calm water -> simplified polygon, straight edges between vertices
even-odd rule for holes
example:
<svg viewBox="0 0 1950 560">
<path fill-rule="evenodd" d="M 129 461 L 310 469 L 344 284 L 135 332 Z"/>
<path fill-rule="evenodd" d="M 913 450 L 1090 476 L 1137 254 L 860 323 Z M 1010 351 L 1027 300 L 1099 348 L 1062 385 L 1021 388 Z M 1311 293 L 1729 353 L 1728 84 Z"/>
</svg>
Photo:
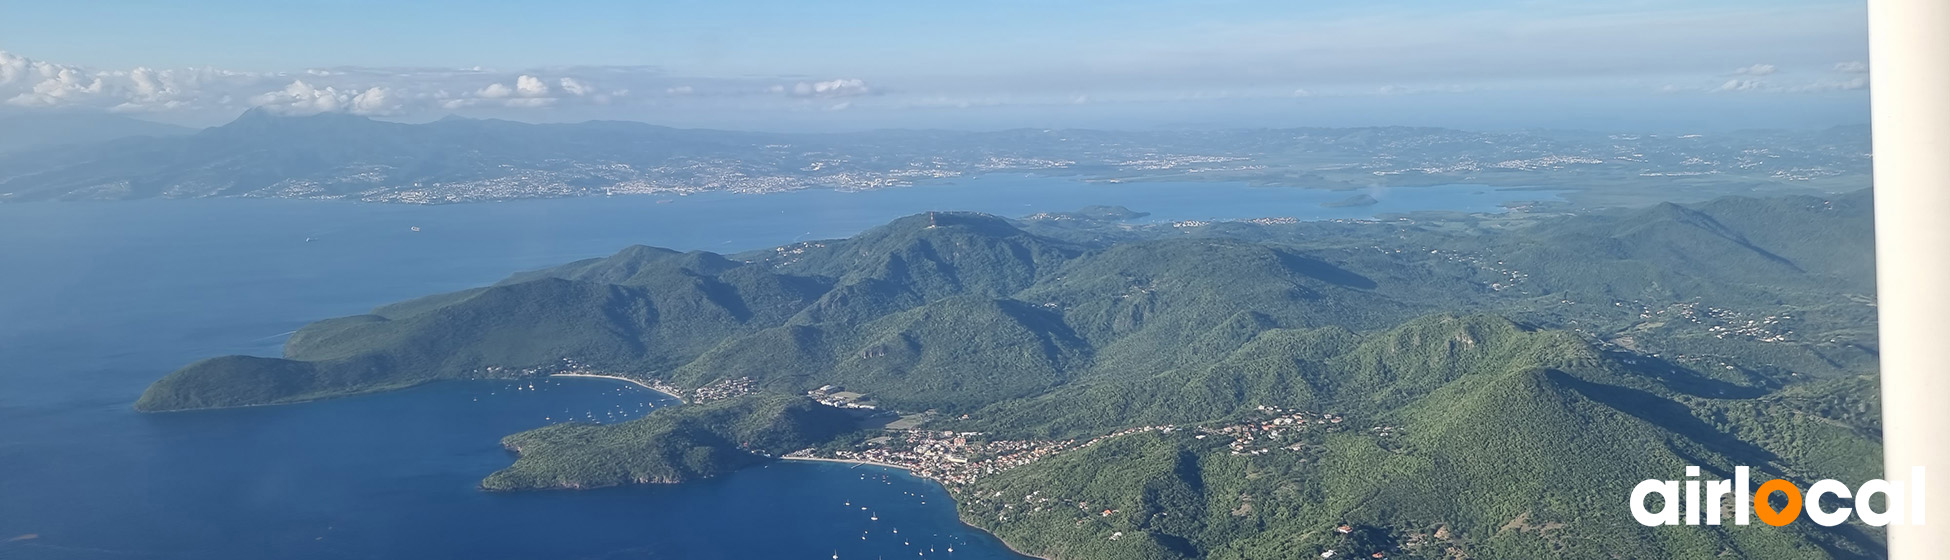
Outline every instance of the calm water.
<svg viewBox="0 0 1950 560">
<path fill-rule="evenodd" d="M 478 479 L 512 461 L 496 442 L 506 434 L 566 419 L 620 421 L 667 404 L 656 394 L 606 380 L 557 380 L 538 383 L 456 382 L 385 394 L 298 405 L 158 415 L 135 415 L 128 406 L 149 382 L 188 361 L 221 353 L 276 355 L 284 336 L 310 320 L 361 312 L 391 301 L 492 282 L 514 271 L 607 254 L 632 243 L 730 252 L 853 233 L 899 216 L 930 210 L 977 210 L 1012 216 L 1117 203 L 1166 219 L 1278 217 L 1326 218 L 1433 209 L 1492 210 L 1504 201 L 1552 198 L 1550 194 L 1454 186 L 1378 192 L 1381 204 L 1359 208 L 1320 208 L 1352 194 L 1214 184 L 1091 185 L 1047 178 L 991 177 L 941 185 L 860 193 L 813 191 L 768 195 L 699 195 L 662 203 L 647 197 L 595 198 L 429 207 L 262 200 L 157 201 L 0 205 L 0 558 L 831 558 L 948 556 L 955 558 L 1016 558 L 991 537 L 958 524 L 946 493 L 931 483 L 872 467 L 797 463 L 777 464 L 695 484 L 579 492 L 488 494 L 473 489 Z"/>
</svg>

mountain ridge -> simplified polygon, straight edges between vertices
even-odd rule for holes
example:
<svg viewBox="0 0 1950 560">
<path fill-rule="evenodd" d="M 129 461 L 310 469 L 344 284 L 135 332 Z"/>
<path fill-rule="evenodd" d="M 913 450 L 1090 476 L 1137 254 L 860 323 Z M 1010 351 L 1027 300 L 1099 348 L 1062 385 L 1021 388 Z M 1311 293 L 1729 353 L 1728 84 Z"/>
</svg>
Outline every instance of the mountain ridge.
<svg viewBox="0 0 1950 560">
<path fill-rule="evenodd" d="M 1530 218 L 1238 224 L 1212 232 L 1074 220 L 1058 228 L 965 212 L 912 214 L 846 239 L 812 241 L 732 255 L 631 246 L 611 255 L 518 274 L 490 286 L 422 298 L 305 326 L 289 339 L 284 358 L 229 356 L 195 362 L 158 380 L 135 406 L 150 411 L 294 402 L 459 378 L 520 378 L 560 372 L 599 372 L 687 394 L 703 389 L 731 393 L 612 425 L 559 424 L 508 437 L 516 464 L 482 481 L 487 490 L 582 488 L 705 478 L 805 450 L 903 453 L 996 440 L 1000 449 L 1051 450 L 971 475 L 943 477 L 964 519 L 1033 554 L 1066 560 L 1283 558 L 1332 551 L 1405 557 L 1756 557 L 1875 558 L 1880 533 L 1860 527 L 1717 527 L 1681 534 L 1636 526 L 1620 502 L 1632 483 L 1698 466 L 1722 474 L 1741 464 L 1787 480 L 1874 478 L 1879 470 L 1873 375 L 1872 307 L 1835 297 L 1836 289 L 1872 291 L 1872 252 L 1806 248 L 1789 241 L 1855 248 L 1872 242 L 1866 192 L 1835 197 L 1740 200 Z M 860 429 L 852 409 L 812 401 L 842 392 L 922 426 L 912 430 Z M 996 452 L 979 449 L 946 463 L 991 462 Z M 1774 263 L 1761 272 L 1728 270 L 1721 262 Z"/>
</svg>

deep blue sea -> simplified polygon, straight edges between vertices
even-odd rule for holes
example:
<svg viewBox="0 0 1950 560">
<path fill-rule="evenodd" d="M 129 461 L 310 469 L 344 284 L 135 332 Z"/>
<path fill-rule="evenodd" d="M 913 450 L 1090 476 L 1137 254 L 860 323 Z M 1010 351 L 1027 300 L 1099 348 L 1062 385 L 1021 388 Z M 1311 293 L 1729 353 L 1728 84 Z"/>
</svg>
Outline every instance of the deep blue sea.
<svg viewBox="0 0 1950 560">
<path fill-rule="evenodd" d="M 658 394 L 608 379 L 556 379 L 534 383 L 450 382 L 389 393 L 294 405 L 152 415 L 136 414 L 129 406 L 148 383 L 191 360 L 221 354 L 275 355 L 287 334 L 311 320 L 362 312 L 387 302 L 490 283 L 516 271 L 609 254 L 631 243 L 730 252 L 848 235 L 904 215 L 933 210 L 975 210 L 1010 216 L 1114 203 L 1153 213 L 1152 220 L 1267 217 L 1344 218 L 1420 210 L 1492 211 L 1507 201 L 1556 199 L 1552 193 L 1451 185 L 1373 193 L 1382 203 L 1360 208 L 1321 208 L 1354 193 L 1202 183 L 1089 184 L 1054 178 L 994 176 L 916 187 L 852 193 L 813 191 L 760 195 L 586 198 L 424 207 L 285 200 L 192 200 L 0 205 L 0 558 L 101 559 L 640 559 L 1017 558 L 992 537 L 958 523 L 950 500 L 938 485 L 886 469 L 817 463 L 780 463 L 694 484 L 585 491 L 493 494 L 476 491 L 477 480 L 513 460 L 497 443 L 503 435 L 564 420 L 619 422 L 671 404 Z"/>
</svg>

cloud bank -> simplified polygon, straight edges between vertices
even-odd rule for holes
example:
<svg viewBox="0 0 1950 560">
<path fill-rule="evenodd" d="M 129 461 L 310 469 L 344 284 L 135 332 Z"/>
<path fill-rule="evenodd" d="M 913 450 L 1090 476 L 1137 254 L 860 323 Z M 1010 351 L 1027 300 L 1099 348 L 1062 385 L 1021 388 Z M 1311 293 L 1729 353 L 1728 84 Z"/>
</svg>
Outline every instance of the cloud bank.
<svg viewBox="0 0 1950 560">
<path fill-rule="evenodd" d="M 1822 68 L 1791 72 L 1771 64 L 1757 64 L 1736 69 L 1729 74 L 1733 76 L 1706 86 L 1686 86 L 1668 83 L 1659 90 L 1666 93 L 1686 93 L 1691 92 L 1726 93 L 1812 94 L 1864 90 L 1870 86 L 1867 63 L 1856 61 L 1844 61 Z"/>
<path fill-rule="evenodd" d="M 389 116 L 456 111 L 469 108 L 524 110 L 611 105 L 633 101 L 632 91 L 665 91 L 670 97 L 771 99 L 783 103 L 854 97 L 879 93 L 860 77 L 808 81 L 764 78 L 706 79 L 672 77 L 653 67 L 577 67 L 502 72 L 480 68 L 318 68 L 292 72 L 246 72 L 205 67 L 168 69 L 141 67 L 125 70 L 92 68 L 34 59 L 0 50 L 0 104 L 19 109 L 84 109 L 136 114 L 180 112 L 233 113 L 256 107 L 283 114 L 302 115 L 332 112 L 371 116 Z"/>
<path fill-rule="evenodd" d="M 1359 97 L 1409 107 L 1441 103 L 1434 96 L 1496 98 L 1695 94 L 1725 99 L 1737 95 L 1829 94 L 1867 89 L 1869 67 L 1848 43 L 1847 28 L 1810 39 L 1778 29 L 1835 28 L 1826 13 L 1796 12 L 1743 27 L 1726 15 L 1593 16 L 1510 22 L 1497 13 L 1339 21 L 1261 21 L 1191 26 L 1184 41 L 1135 40 L 1119 36 L 999 66 L 930 60 L 924 69 L 882 69 L 879 75 L 856 76 L 853 69 L 880 61 L 881 53 L 811 62 L 825 72 L 791 72 L 788 64 L 742 74 L 704 67 L 718 76 L 676 75 L 652 66 L 577 66 L 513 69 L 473 67 L 333 67 L 274 72 L 230 70 L 212 67 L 111 69 L 53 62 L 0 51 L 0 111 L 91 110 L 135 114 L 182 124 L 218 124 L 251 107 L 291 115 L 341 113 L 412 120 L 454 113 L 535 121 L 604 118 L 714 124 L 728 118 L 755 128 L 806 115 L 834 115 L 829 122 L 858 120 L 876 112 L 897 123 L 944 112 L 1050 115 L 1085 112 L 1139 111 L 1139 117 L 1173 114 L 1160 103 L 1236 107 L 1254 100 L 1288 103 L 1267 110 L 1334 106 Z M 1352 50 L 1377 28 L 1411 29 L 1402 41 Z M 1740 49 L 1700 50 L 1700 42 L 1739 44 Z M 1484 39 L 1477 27 L 1503 30 Z M 1716 33 L 1739 30 L 1738 42 Z"/>
</svg>

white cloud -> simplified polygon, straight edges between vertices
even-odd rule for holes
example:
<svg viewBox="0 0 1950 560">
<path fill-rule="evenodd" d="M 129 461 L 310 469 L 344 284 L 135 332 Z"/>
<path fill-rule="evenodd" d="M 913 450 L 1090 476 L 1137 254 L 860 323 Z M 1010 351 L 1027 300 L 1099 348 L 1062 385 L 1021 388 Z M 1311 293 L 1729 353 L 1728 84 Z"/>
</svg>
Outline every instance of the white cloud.
<svg viewBox="0 0 1950 560">
<path fill-rule="evenodd" d="M 665 91 L 667 95 L 676 96 L 690 95 L 696 92 L 692 86 L 685 85 L 667 88 Z M 773 86 L 776 88 L 780 88 L 776 91 L 782 91 L 782 86 Z"/>
<path fill-rule="evenodd" d="M 1729 92 L 1738 92 L 1759 90 L 1767 86 L 1764 82 L 1757 80 L 1748 80 L 1735 79 L 1726 81 L 1714 91 Z"/>
<path fill-rule="evenodd" d="M 331 86 L 319 87 L 302 80 L 295 80 L 282 89 L 253 96 L 249 101 L 253 106 L 260 107 L 282 114 L 295 115 L 307 115 L 331 112 L 343 112 L 360 115 L 388 115 L 398 113 L 403 107 L 387 87 L 376 86 L 362 90 L 341 90 Z"/>
<path fill-rule="evenodd" d="M 23 57 L 0 50 L 0 85 L 10 84 L 19 79 L 27 73 L 33 62 Z"/>
<path fill-rule="evenodd" d="M 78 100 L 96 96 L 104 91 L 105 83 L 100 77 L 88 76 L 75 69 L 64 68 L 34 84 L 30 91 L 19 94 L 9 99 L 7 103 L 24 106 L 41 106 L 52 107 L 66 104 L 71 100 Z"/>
<path fill-rule="evenodd" d="M 1777 72 L 1776 66 L 1769 64 L 1757 64 L 1750 66 L 1737 69 L 1732 73 L 1736 75 L 1761 76 L 1771 75 Z"/>
<path fill-rule="evenodd" d="M 1858 61 L 1849 61 L 1835 64 L 1833 68 L 1835 72 L 1850 73 L 1867 73 L 1870 68 L 1866 62 Z"/>
<path fill-rule="evenodd" d="M 250 102 L 255 106 L 262 107 L 282 114 L 303 115 L 337 111 L 344 105 L 341 93 L 330 87 L 318 88 L 302 80 L 295 80 L 281 90 L 263 93 L 253 97 Z"/>
<path fill-rule="evenodd" d="M 552 88 L 549 80 L 534 74 L 521 74 L 514 77 L 513 85 L 498 81 L 462 95 L 454 95 L 444 90 L 428 95 L 433 101 L 432 105 L 444 110 L 454 110 L 472 107 L 541 108 L 557 106 L 569 101 L 590 105 L 606 105 L 629 94 L 629 88 L 600 89 L 591 79 L 569 76 L 564 76 L 552 79 L 556 86 Z"/>
<path fill-rule="evenodd" d="M 350 104 L 350 113 L 366 115 L 378 115 L 393 114 L 401 109 L 400 105 L 395 101 L 389 89 L 381 86 L 374 86 L 353 97 Z"/>
<path fill-rule="evenodd" d="M 29 107 L 53 107 L 76 103 L 98 96 L 108 89 L 108 85 L 99 75 L 77 67 L 38 61 L 0 51 L 0 97 L 5 97 L 6 104 Z"/>
<path fill-rule="evenodd" d="M 872 90 L 865 81 L 857 78 L 848 78 L 814 82 L 800 82 L 791 87 L 792 95 L 803 97 L 846 97 L 872 94 Z M 772 91 L 783 91 L 783 86 L 773 86 Z"/>
<path fill-rule="evenodd" d="M 609 103 L 616 97 L 627 96 L 628 90 L 621 89 L 604 92 L 599 90 L 586 80 L 572 77 L 560 77 L 555 80 L 564 96 L 558 96 L 543 78 L 532 74 L 522 74 L 515 77 L 512 87 L 502 82 L 492 83 L 473 92 L 470 96 L 454 97 L 443 92 L 434 95 L 440 108 L 450 110 L 472 107 L 498 107 L 532 109 L 556 106 L 564 99 L 582 99 L 587 103 L 600 105 Z"/>
<path fill-rule="evenodd" d="M 550 93 L 550 88 L 540 79 L 534 76 L 528 75 L 522 75 L 517 78 L 515 92 L 522 97 L 531 98 L 547 97 Z"/>
<path fill-rule="evenodd" d="M 1699 92 L 1718 93 L 1791 93 L 1819 93 L 1864 90 L 1870 86 L 1867 75 L 1859 75 L 1851 78 L 1841 79 L 1824 79 L 1810 82 L 1785 84 L 1755 79 L 1731 79 L 1712 87 L 1685 87 L 1668 84 L 1658 90 L 1665 93 Z"/>
<path fill-rule="evenodd" d="M 140 67 L 129 70 L 101 70 L 34 60 L 0 50 L 0 100 L 15 106 L 55 108 L 89 108 L 126 112 L 171 110 L 214 106 L 274 85 L 277 81 L 265 75 L 208 68 L 160 69 Z"/>
<path fill-rule="evenodd" d="M 110 108 L 114 112 L 150 112 L 177 109 L 197 102 L 205 84 L 222 74 L 207 69 L 203 71 L 166 69 L 156 70 L 144 67 L 139 67 L 126 73 L 129 87 L 122 97 L 122 102 Z"/>
<path fill-rule="evenodd" d="M 133 90 L 134 95 L 143 98 L 152 99 L 170 97 L 179 93 L 172 84 L 165 83 L 155 71 L 145 67 L 139 67 L 129 72 L 129 78 L 134 85 Z"/>
<path fill-rule="evenodd" d="M 577 67 L 545 72 L 500 72 L 478 69 L 426 68 L 315 68 L 285 73 L 252 73 L 209 68 L 103 70 L 44 62 L 0 50 L 0 104 L 38 108 L 79 108 L 121 112 L 189 112 L 219 121 L 252 106 L 286 114 L 341 112 L 364 115 L 395 115 L 479 108 L 530 110 L 576 104 L 586 106 L 609 105 L 629 94 L 626 87 L 599 87 L 599 81 L 621 85 L 640 84 L 654 91 L 680 86 L 676 79 L 648 67 Z M 764 88 L 760 78 L 746 78 L 743 87 L 746 92 Z M 845 86 L 830 93 L 844 93 Z"/>
<path fill-rule="evenodd" d="M 1813 93 L 1843 91 L 1850 91 L 1867 89 L 1869 85 L 1869 80 L 1867 76 L 1858 76 L 1852 79 L 1842 80 L 1826 80 L 1790 87 L 1786 91 L 1798 93 Z"/>
<path fill-rule="evenodd" d="M 514 95 L 514 89 L 502 83 L 493 83 L 483 88 L 476 93 L 477 97 L 488 99 L 495 99 L 506 98 Z"/>
</svg>

